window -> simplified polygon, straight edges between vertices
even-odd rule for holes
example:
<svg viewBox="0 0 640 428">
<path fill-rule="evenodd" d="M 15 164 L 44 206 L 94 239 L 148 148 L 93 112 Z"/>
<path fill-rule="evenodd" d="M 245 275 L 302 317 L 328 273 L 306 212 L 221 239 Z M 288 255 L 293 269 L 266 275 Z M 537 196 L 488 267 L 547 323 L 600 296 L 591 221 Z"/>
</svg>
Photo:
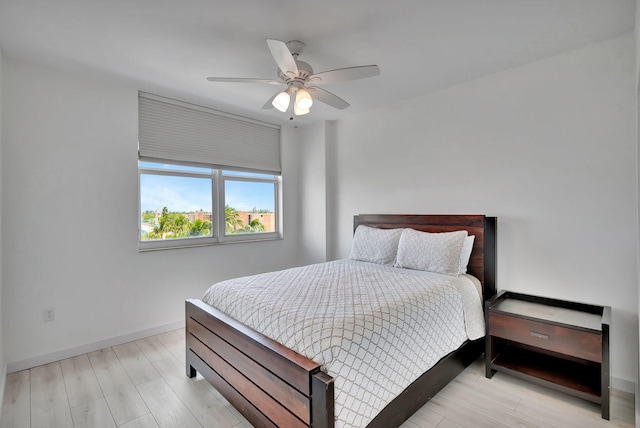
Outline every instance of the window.
<svg viewBox="0 0 640 428">
<path fill-rule="evenodd" d="M 205 245 L 218 243 L 281 238 L 280 202 L 281 198 L 280 127 L 149 94 L 139 93 L 139 250 Z"/>
<path fill-rule="evenodd" d="M 214 174 L 213 169 L 207 168 L 187 167 L 168 164 L 159 164 L 147 162 L 139 162 L 140 228 L 140 242 L 147 242 L 169 240 L 177 240 L 195 238 L 211 238 L 215 236 L 212 218 L 213 208 L 213 192 Z"/>
<path fill-rule="evenodd" d="M 215 243 L 279 238 L 278 209 L 280 177 L 275 175 L 233 171 L 225 171 L 201 167 L 139 161 L 139 184 L 140 206 L 139 240 L 141 249 L 153 249 L 213 244 Z"/>
<path fill-rule="evenodd" d="M 226 237 L 248 234 L 268 234 L 277 232 L 276 206 L 278 201 L 278 183 L 279 177 L 271 175 L 261 174 L 241 173 L 229 171 L 222 171 L 222 177 L 224 196 L 225 218 L 224 233 Z"/>
</svg>

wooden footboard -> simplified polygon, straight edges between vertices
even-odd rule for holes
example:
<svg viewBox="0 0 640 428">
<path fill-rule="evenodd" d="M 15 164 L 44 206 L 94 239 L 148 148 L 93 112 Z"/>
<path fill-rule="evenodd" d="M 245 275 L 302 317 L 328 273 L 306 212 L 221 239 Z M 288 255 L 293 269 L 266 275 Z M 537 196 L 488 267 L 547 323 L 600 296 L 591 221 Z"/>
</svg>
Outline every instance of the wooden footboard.
<svg viewBox="0 0 640 428">
<path fill-rule="evenodd" d="M 198 299 L 188 299 L 186 303 L 186 360 L 187 376 L 194 377 L 198 371 L 210 383 L 255 426 L 266 427 L 311 427 L 334 428 L 334 379 L 320 370 L 319 364 L 247 327 Z"/>
</svg>

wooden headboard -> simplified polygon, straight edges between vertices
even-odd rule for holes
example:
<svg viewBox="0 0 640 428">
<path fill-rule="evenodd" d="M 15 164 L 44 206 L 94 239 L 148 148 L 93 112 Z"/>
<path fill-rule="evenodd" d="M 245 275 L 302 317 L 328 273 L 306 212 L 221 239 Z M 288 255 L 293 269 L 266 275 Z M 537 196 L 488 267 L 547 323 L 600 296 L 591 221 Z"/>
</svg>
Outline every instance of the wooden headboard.
<svg viewBox="0 0 640 428">
<path fill-rule="evenodd" d="M 474 245 L 467 272 L 479 279 L 482 284 L 485 301 L 496 294 L 496 218 L 482 215 L 409 215 L 387 214 L 361 214 L 354 216 L 354 232 L 358 225 L 387 229 L 396 228 L 409 228 L 426 232 L 448 232 L 466 229 L 469 235 L 475 235 Z"/>
</svg>

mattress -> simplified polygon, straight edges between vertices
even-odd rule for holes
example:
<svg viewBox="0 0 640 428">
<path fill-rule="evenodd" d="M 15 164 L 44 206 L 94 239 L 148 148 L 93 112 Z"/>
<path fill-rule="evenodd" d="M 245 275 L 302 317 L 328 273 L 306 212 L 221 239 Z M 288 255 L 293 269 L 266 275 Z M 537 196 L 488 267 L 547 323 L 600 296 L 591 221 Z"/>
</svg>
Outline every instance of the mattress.
<svg viewBox="0 0 640 428">
<path fill-rule="evenodd" d="M 477 281 L 467 276 L 453 277 L 434 273 L 403 269 L 352 260 L 335 261 L 224 281 L 211 286 L 204 295 L 203 301 L 259 332 L 322 365 L 323 370 L 334 378 L 336 428 L 364 427 L 391 401 L 421 375 L 467 340 L 484 336 L 484 319 Z"/>
</svg>

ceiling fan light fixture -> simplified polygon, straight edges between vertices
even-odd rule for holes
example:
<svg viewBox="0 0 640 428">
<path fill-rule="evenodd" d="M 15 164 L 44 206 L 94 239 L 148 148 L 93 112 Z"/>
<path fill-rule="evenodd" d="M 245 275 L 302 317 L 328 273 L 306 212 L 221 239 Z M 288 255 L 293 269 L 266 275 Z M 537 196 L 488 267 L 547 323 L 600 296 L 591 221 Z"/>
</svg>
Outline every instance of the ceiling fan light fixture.
<svg viewBox="0 0 640 428">
<path fill-rule="evenodd" d="M 313 104 L 313 100 L 309 92 L 305 88 L 301 88 L 297 90 L 296 94 L 295 107 L 300 110 L 307 110 L 307 113 L 312 104 Z"/>
<path fill-rule="evenodd" d="M 281 92 L 273 99 L 272 104 L 275 108 L 282 112 L 286 112 L 289 107 L 290 99 L 290 97 L 289 90 L 287 89 Z"/>
<path fill-rule="evenodd" d="M 340 110 L 349 107 L 349 103 L 328 91 L 316 86 L 320 84 L 334 83 L 366 78 L 380 75 L 380 68 L 376 65 L 367 65 L 342 68 L 315 73 L 311 65 L 297 58 L 305 46 L 301 41 L 291 41 L 287 43 L 273 39 L 266 39 L 267 45 L 278 68 L 278 79 L 223 77 L 206 77 L 210 82 L 218 82 L 258 83 L 276 85 L 287 85 L 286 90 L 281 90 L 270 97 L 263 105 L 262 109 L 276 108 L 279 112 L 288 113 L 293 108 L 295 115 L 301 115 L 308 114 L 311 107 L 316 100 Z M 307 89 L 306 84 L 310 84 Z"/>
<path fill-rule="evenodd" d="M 309 113 L 311 111 L 308 109 L 301 109 L 297 107 L 297 104 L 294 104 L 294 114 L 298 116 L 305 115 Z"/>
</svg>

